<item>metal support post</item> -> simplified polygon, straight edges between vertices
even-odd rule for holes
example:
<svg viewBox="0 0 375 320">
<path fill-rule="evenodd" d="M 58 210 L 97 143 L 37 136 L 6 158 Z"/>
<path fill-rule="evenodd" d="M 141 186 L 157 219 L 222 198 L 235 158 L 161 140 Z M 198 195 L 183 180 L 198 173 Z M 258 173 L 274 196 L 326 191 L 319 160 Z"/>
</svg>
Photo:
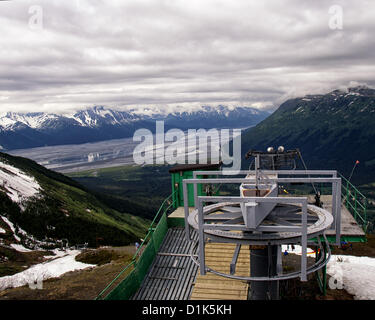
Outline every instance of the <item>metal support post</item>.
<svg viewBox="0 0 375 320">
<path fill-rule="evenodd" d="M 183 181 L 183 189 L 184 207 L 185 226 L 185 232 L 187 240 L 189 241 L 191 240 L 190 233 L 190 226 L 188 222 L 189 211 L 188 202 L 188 195 L 187 182 L 185 181 Z"/>
<path fill-rule="evenodd" d="M 203 202 L 199 201 L 198 208 L 198 223 L 199 249 L 199 257 L 200 273 L 201 275 L 205 275 L 206 273 L 205 260 L 205 240 L 203 224 L 204 224 L 202 203 Z"/>
<path fill-rule="evenodd" d="M 306 275 L 307 267 L 307 202 L 305 199 L 302 206 L 302 227 L 301 234 L 302 232 L 301 239 L 302 244 L 301 261 L 301 281 L 307 281 L 307 273 Z"/>
<path fill-rule="evenodd" d="M 335 224 L 336 236 L 336 245 L 340 245 L 341 241 L 341 179 L 340 179 L 335 183 L 332 184 L 335 185 L 336 185 L 336 202 L 336 207 L 335 220 L 336 226 Z"/>
<path fill-rule="evenodd" d="M 259 249 L 251 249 L 250 254 L 250 267 L 251 277 L 271 277 L 277 275 L 277 267 L 278 245 L 268 245 L 263 248 Z M 250 286 L 250 296 L 251 300 L 277 300 L 279 297 L 279 281 L 251 281 Z"/>
</svg>

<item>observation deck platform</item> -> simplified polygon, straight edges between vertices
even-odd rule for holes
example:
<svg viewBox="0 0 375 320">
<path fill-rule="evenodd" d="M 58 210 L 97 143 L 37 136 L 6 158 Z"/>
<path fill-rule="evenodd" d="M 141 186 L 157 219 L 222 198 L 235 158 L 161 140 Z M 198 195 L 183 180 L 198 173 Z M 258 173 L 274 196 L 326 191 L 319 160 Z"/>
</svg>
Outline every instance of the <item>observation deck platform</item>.
<svg viewBox="0 0 375 320">
<path fill-rule="evenodd" d="M 349 242 L 364 242 L 366 238 L 365 232 L 363 230 L 343 203 L 342 202 L 341 209 L 341 236 L 342 240 Z M 326 195 L 322 195 L 321 200 L 323 203 L 323 208 L 332 213 L 332 196 Z M 331 238 L 336 236 L 335 230 L 327 230 L 326 233 L 327 237 Z M 314 202 L 314 196 L 307 196 L 310 203 Z"/>
<path fill-rule="evenodd" d="M 161 246 L 144 280 L 132 299 L 137 300 L 248 300 L 249 284 L 245 281 L 226 278 L 210 273 L 203 276 L 199 274 L 199 268 L 191 259 L 190 254 L 193 243 L 186 240 L 184 229 L 184 207 L 179 207 L 168 216 L 169 228 Z M 220 272 L 229 273 L 230 264 L 235 248 L 235 244 L 223 243 L 208 243 L 206 247 L 206 256 L 207 266 Z M 341 240 L 349 242 L 366 242 L 366 237 L 365 233 L 342 202 L 341 211 Z M 250 251 L 249 246 L 242 246 L 238 258 L 235 275 L 242 276 L 249 276 L 250 268 Z M 332 196 L 322 195 L 323 208 L 330 212 L 332 211 Z M 325 235 L 335 243 L 335 230 L 327 230 Z M 192 230 L 192 240 L 197 240 L 197 232 Z M 315 202 L 314 196 L 309 195 L 307 200 L 311 203 Z M 190 212 L 194 209 L 189 207 Z"/>
<path fill-rule="evenodd" d="M 184 229 L 179 227 L 174 227 L 169 229 L 159 250 L 145 278 L 137 292 L 133 295 L 132 300 L 241 300 L 247 300 L 249 286 L 246 282 L 226 278 L 209 273 L 204 276 L 199 275 L 199 269 L 191 259 L 190 253 L 192 242 L 187 241 L 184 233 Z M 235 244 L 223 244 L 213 243 L 206 246 L 206 254 L 208 266 L 223 272 L 229 272 L 229 267 L 235 248 Z M 235 275 L 249 276 L 250 268 L 250 251 L 248 246 L 242 246 L 239 256 Z M 192 230 L 192 239 L 197 241 L 197 233 Z"/>
</svg>

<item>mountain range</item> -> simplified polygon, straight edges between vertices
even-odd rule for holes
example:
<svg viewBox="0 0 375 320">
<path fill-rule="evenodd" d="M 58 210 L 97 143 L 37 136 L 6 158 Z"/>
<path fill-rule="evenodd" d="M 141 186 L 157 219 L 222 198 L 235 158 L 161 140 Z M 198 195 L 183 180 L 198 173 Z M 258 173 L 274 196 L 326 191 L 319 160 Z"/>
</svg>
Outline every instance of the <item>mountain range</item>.
<svg viewBox="0 0 375 320">
<path fill-rule="evenodd" d="M 73 114 L 61 115 L 50 113 L 22 113 L 8 112 L 0 115 L 0 150 L 10 150 L 55 145 L 76 144 L 131 137 L 138 128 L 145 128 L 155 132 L 155 120 L 165 120 L 165 130 L 172 128 L 178 128 L 184 130 L 201 128 L 205 129 L 214 128 L 237 128 L 253 126 L 268 116 L 269 112 L 247 107 L 230 108 L 226 106 L 213 107 L 209 106 L 204 106 L 198 110 L 189 112 L 181 111 L 170 113 L 143 113 L 136 110 L 118 111 L 99 106 L 79 111 Z"/>
<path fill-rule="evenodd" d="M 281 145 L 288 149 L 299 148 L 307 165 L 311 169 L 336 169 L 348 178 L 357 159 L 359 163 L 355 169 L 352 180 L 361 183 L 375 181 L 375 90 L 364 86 L 359 86 L 342 90 L 335 90 L 326 94 L 310 95 L 289 100 L 283 103 L 274 113 L 254 127 L 244 132 L 242 136 L 242 149 L 243 153 L 251 149 L 260 150 L 266 150 L 267 147 L 272 146 L 276 148 Z"/>
</svg>

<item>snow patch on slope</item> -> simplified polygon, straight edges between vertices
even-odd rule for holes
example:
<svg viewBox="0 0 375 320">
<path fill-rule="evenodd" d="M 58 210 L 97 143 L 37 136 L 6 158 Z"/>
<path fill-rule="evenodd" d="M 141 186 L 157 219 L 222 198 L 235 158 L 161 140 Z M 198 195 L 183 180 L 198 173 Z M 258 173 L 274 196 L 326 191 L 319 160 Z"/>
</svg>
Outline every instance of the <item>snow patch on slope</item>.
<svg viewBox="0 0 375 320">
<path fill-rule="evenodd" d="M 1 216 L 1 217 L 6 224 L 8 225 L 11 230 L 13 234 L 15 239 L 19 242 L 21 241 L 20 237 L 19 237 L 16 235 L 16 231 L 14 226 L 12 222 L 5 217 L 3 216 Z"/>
<path fill-rule="evenodd" d="M 327 273 L 332 277 L 331 281 L 336 280 L 335 284 L 338 291 L 339 289 L 338 282 L 344 285 L 343 287 L 348 293 L 354 295 L 355 300 L 375 300 L 375 258 L 367 257 L 366 256 L 360 257 L 348 255 L 332 255 L 327 265 Z M 294 254 L 301 255 L 301 246 L 295 245 L 294 250 L 291 250 L 291 246 L 283 245 L 282 247 L 282 251 Z M 308 254 L 313 254 L 313 250 L 308 247 Z"/>
<path fill-rule="evenodd" d="M 2 187 L 11 200 L 20 204 L 22 201 L 27 200 L 32 197 L 37 196 L 42 189 L 36 180 L 19 169 L 0 161 L 0 187 Z"/>
<path fill-rule="evenodd" d="M 33 250 L 25 248 L 23 245 L 17 244 L 10 244 L 10 246 L 14 249 L 19 252 L 32 252 Z"/>
<path fill-rule="evenodd" d="M 327 273 L 343 284 L 345 290 L 349 293 L 353 295 L 356 300 L 375 300 L 375 258 L 367 257 L 361 257 L 345 255 L 332 255 L 327 267 Z"/>
<path fill-rule="evenodd" d="M 21 236 L 22 238 L 22 243 L 27 247 L 23 247 L 27 250 L 32 249 L 37 251 L 40 250 L 44 250 L 47 248 L 56 247 L 56 245 L 61 246 L 62 242 L 61 240 L 58 240 L 50 238 L 46 238 L 45 237 L 43 241 L 38 240 L 33 236 L 29 234 L 25 231 L 19 226 L 15 227 L 15 226 L 9 219 L 5 217 L 0 215 L 0 218 L 2 218 L 4 222 L 8 225 L 11 230 L 16 241 L 20 243 L 21 241 Z M 16 247 L 12 247 L 18 251 Z M 17 228 L 17 233 L 16 231 Z M 20 248 L 22 247 L 17 247 Z"/>
<path fill-rule="evenodd" d="M 0 291 L 9 288 L 14 287 L 18 287 L 26 285 L 38 281 L 42 281 L 51 278 L 59 277 L 65 273 L 72 271 L 85 269 L 90 267 L 94 267 L 96 265 L 82 263 L 75 260 L 75 257 L 81 252 L 78 250 L 68 250 L 65 256 L 55 259 L 51 261 L 35 265 L 19 273 L 15 274 L 11 276 L 5 276 L 0 278 Z"/>
</svg>

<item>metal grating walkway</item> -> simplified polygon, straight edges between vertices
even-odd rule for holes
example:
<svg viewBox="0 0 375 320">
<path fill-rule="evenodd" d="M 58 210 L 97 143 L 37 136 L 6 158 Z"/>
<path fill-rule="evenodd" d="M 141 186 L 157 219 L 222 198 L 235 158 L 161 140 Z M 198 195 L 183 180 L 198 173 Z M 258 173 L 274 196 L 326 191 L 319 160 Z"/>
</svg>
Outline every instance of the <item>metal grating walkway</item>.
<svg viewBox="0 0 375 320">
<path fill-rule="evenodd" d="M 188 300 L 191 294 L 192 288 L 197 272 L 198 268 L 191 259 L 190 254 L 191 247 L 193 243 L 186 240 L 183 228 L 170 228 L 167 233 L 159 250 L 146 276 L 139 289 L 132 298 L 132 300 Z M 197 238 L 197 233 L 193 231 L 192 237 L 195 241 Z"/>
</svg>

